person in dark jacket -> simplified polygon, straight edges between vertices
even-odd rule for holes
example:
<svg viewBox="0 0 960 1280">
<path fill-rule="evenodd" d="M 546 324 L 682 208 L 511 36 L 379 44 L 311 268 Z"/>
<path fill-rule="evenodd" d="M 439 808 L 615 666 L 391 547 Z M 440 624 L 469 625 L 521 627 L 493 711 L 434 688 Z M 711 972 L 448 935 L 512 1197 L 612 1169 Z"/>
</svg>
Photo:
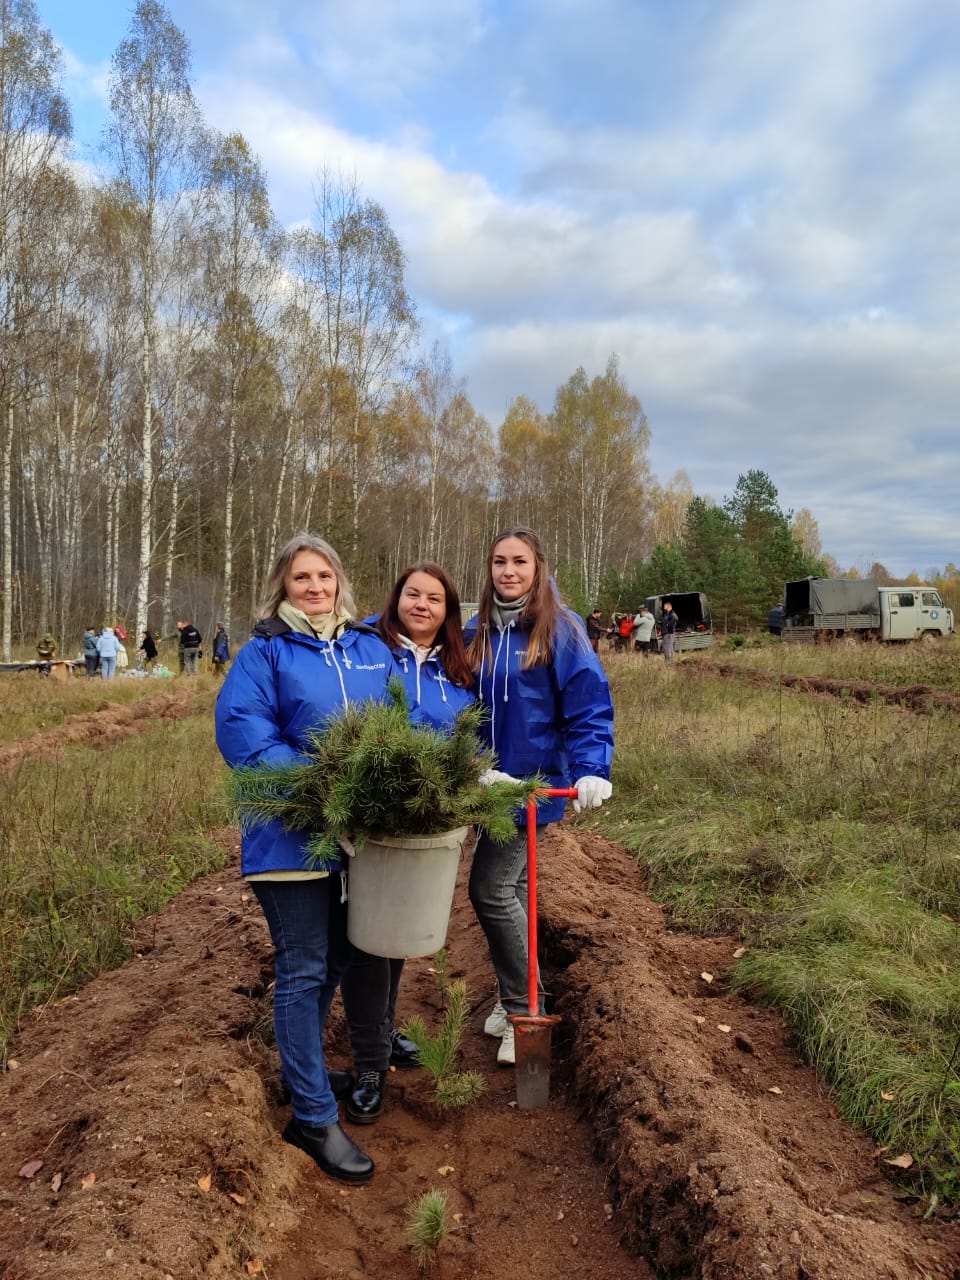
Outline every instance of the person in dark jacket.
<svg viewBox="0 0 960 1280">
<path fill-rule="evenodd" d="M 281 550 L 269 576 L 262 619 L 228 671 L 216 704 L 216 741 L 227 763 L 234 767 L 287 764 L 301 759 L 309 733 L 333 713 L 354 702 L 387 700 L 389 679 L 398 672 L 389 649 L 370 628 L 352 621 L 355 609 L 351 590 L 336 552 L 324 540 L 302 532 Z M 323 1052 L 323 1029 L 341 974 L 350 955 L 340 873 L 314 870 L 306 852 L 308 833 L 288 830 L 276 821 L 251 826 L 242 833 L 241 871 L 250 883 L 267 920 L 275 950 L 274 1022 L 284 1084 L 290 1095 L 293 1114 L 283 1133 L 284 1140 L 308 1153 L 323 1171 L 344 1182 L 365 1183 L 374 1173 L 374 1162 L 352 1142 L 339 1123 L 337 1100 L 351 1090 L 349 1073 L 328 1073 Z"/>
<path fill-rule="evenodd" d="M 594 654 L 599 652 L 599 640 L 610 635 L 612 631 L 602 622 L 602 612 L 597 606 L 586 619 L 587 632 Z"/>
<path fill-rule="evenodd" d="M 664 601 L 662 608 L 662 613 L 660 625 L 661 647 L 664 659 L 668 661 L 673 660 L 678 620 L 677 616 L 670 601 Z"/>
<path fill-rule="evenodd" d="M 196 676 L 198 668 L 198 661 L 202 651 L 202 636 L 198 629 L 192 624 L 182 621 L 176 623 L 179 634 L 179 644 L 180 666 L 182 674 L 189 676 Z"/>
<path fill-rule="evenodd" d="M 217 622 L 214 636 L 212 658 L 212 663 L 214 674 L 222 676 L 225 672 L 226 665 L 230 660 L 229 637 L 222 624 Z"/>
<path fill-rule="evenodd" d="M 613 706 L 606 675 L 579 622 L 560 602 L 537 534 L 517 525 L 500 532 L 489 550 L 486 579 L 476 616 L 467 626 L 468 659 L 478 678 L 478 698 L 490 711 L 484 729 L 488 744 L 497 754 L 501 771 L 490 771 L 487 781 L 541 773 L 553 787 L 577 786 L 576 811 L 600 806 L 612 793 L 609 776 L 613 750 Z M 476 845 L 469 883 L 470 898 L 487 939 L 498 982 L 498 999 L 484 1025 L 485 1033 L 499 1038 L 498 1064 L 515 1064 L 514 1030 L 508 1016 L 527 1013 L 527 903 L 525 810 L 520 812 L 516 837 L 504 844 L 496 844 L 482 831 Z M 565 800 L 551 797 L 538 808 L 538 832 L 564 815 Z"/>
<path fill-rule="evenodd" d="M 158 649 L 155 639 L 149 630 L 145 628 L 141 642 L 137 651 L 143 653 L 143 659 L 144 665 L 147 669 L 151 669 L 158 656 Z"/>
<path fill-rule="evenodd" d="M 462 635 L 459 595 L 444 568 L 432 562 L 419 562 L 405 569 L 393 587 L 380 616 L 372 619 L 402 672 L 411 720 L 442 732 L 451 732 L 457 713 L 475 701 L 474 678 L 467 661 Z M 345 1104 L 347 1118 L 357 1124 L 373 1123 L 382 1113 L 389 1066 L 410 1067 L 418 1066 L 416 1046 L 395 1029 L 396 1004 L 404 960 L 373 956 L 357 949 L 341 980 L 342 994 L 357 1082 Z"/>
<path fill-rule="evenodd" d="M 91 624 L 85 629 L 82 638 L 83 653 L 86 677 L 92 678 L 97 675 L 99 664 L 99 655 L 97 647 L 98 633 L 95 627 Z"/>
</svg>

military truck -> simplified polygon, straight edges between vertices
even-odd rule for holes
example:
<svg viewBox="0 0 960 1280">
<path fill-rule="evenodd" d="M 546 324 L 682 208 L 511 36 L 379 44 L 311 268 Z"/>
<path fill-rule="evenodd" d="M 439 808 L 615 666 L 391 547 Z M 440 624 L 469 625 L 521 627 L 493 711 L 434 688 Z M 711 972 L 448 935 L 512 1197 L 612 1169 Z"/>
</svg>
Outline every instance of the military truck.
<svg viewBox="0 0 960 1280">
<path fill-rule="evenodd" d="M 819 642 L 849 635 L 892 642 L 941 637 L 954 632 L 954 616 L 934 587 L 881 586 L 873 579 L 828 579 L 809 577 L 785 585 L 783 608 L 782 640 L 789 643 Z"/>
<path fill-rule="evenodd" d="M 710 647 L 713 643 L 712 620 L 707 596 L 699 591 L 698 592 L 670 593 L 647 597 L 644 603 L 655 619 L 658 647 L 660 649 L 659 630 L 663 614 L 663 605 L 669 601 L 678 619 L 676 635 L 675 652 L 679 652 Z"/>
</svg>

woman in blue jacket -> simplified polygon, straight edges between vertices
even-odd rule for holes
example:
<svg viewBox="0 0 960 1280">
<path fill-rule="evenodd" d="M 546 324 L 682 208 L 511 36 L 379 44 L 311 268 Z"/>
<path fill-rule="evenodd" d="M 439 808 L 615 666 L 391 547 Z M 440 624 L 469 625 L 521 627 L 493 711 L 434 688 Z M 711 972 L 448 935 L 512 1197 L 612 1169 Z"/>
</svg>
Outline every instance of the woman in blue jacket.
<svg viewBox="0 0 960 1280">
<path fill-rule="evenodd" d="M 490 711 L 484 730 L 504 774 L 515 778 L 541 773 L 553 787 L 578 787 L 574 809 L 598 807 L 612 794 L 609 778 L 613 749 L 613 708 L 607 679 L 578 618 L 561 605 L 537 534 L 519 525 L 498 534 L 488 555 L 488 571 L 477 614 L 467 626 L 468 658 L 478 680 L 478 697 Z M 483 1029 L 501 1041 L 497 1060 L 502 1066 L 515 1064 L 514 1030 L 507 1017 L 527 1013 L 527 926 L 526 811 L 518 815 L 518 835 L 506 844 L 495 844 L 481 831 L 475 850 L 469 885 L 470 898 L 486 936 L 498 982 L 498 999 Z M 538 807 L 538 832 L 563 816 L 565 800 L 552 797 Z"/>
<path fill-rule="evenodd" d="M 402 673 L 412 722 L 449 733 L 457 714 L 475 700 L 474 677 L 468 665 L 462 635 L 459 596 L 449 575 L 436 563 L 424 561 L 409 566 L 398 578 L 376 623 Z M 379 957 L 356 950 L 342 978 L 342 994 L 357 1080 L 345 1104 L 347 1118 L 357 1124 L 373 1123 L 382 1114 L 386 1079 L 390 1063 L 397 1067 L 417 1066 L 416 1046 L 395 1029 L 395 1009 L 404 960 Z"/>
<path fill-rule="evenodd" d="M 264 616 L 228 672 L 216 706 L 217 743 L 228 765 L 239 767 L 296 762 L 306 745 L 306 733 L 351 702 L 386 699 L 388 678 L 398 673 L 389 650 L 371 628 L 351 620 L 356 607 L 338 555 L 324 540 L 305 533 L 295 536 L 281 551 L 268 578 Z M 326 1072 L 322 1043 L 325 1021 L 349 952 L 340 874 L 313 869 L 305 852 L 306 835 L 273 822 L 243 832 L 242 873 L 249 880 L 267 920 L 275 950 L 274 1021 L 283 1077 L 291 1097 L 293 1115 L 282 1137 L 311 1156 L 324 1171 L 345 1182 L 366 1182 L 374 1172 L 373 1161 L 353 1143 L 340 1126 L 336 1099 L 350 1089 L 349 1075 Z"/>
</svg>

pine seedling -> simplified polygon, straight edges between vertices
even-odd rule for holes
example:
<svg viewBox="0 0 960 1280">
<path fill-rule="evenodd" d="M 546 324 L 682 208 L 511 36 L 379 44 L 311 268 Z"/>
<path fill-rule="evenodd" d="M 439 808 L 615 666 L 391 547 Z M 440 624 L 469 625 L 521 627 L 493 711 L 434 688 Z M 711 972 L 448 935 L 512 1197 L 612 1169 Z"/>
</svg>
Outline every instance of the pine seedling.
<svg viewBox="0 0 960 1280">
<path fill-rule="evenodd" d="M 441 1240 L 454 1229 L 448 1218 L 448 1204 L 446 1192 L 432 1189 L 420 1196 L 409 1208 L 408 1236 L 412 1250 L 421 1269 L 434 1259 Z"/>
<path fill-rule="evenodd" d="M 443 988 L 446 1006 L 440 1029 L 434 1037 L 430 1035 L 422 1018 L 414 1016 L 400 1030 L 417 1046 L 419 1062 L 433 1079 L 435 1100 L 442 1109 L 465 1106 L 478 1098 L 485 1088 L 485 1080 L 479 1073 L 458 1071 L 456 1066 L 462 1037 L 469 1011 L 469 1003 L 465 979 L 456 979 Z"/>
</svg>

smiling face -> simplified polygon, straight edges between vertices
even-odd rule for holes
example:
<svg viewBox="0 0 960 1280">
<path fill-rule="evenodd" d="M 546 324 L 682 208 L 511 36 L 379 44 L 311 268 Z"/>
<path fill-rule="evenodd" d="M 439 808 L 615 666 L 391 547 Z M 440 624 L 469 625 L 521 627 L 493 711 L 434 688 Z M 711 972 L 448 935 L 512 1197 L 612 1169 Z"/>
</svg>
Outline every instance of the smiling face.
<svg viewBox="0 0 960 1280">
<path fill-rule="evenodd" d="M 304 549 L 295 555 L 284 577 L 284 592 L 288 602 L 308 616 L 314 616 L 330 613 L 334 607 L 337 589 L 336 573 L 325 557 L 316 552 Z"/>
<path fill-rule="evenodd" d="M 503 601 L 512 602 L 527 594 L 533 587 L 536 575 L 536 558 L 530 546 L 519 537 L 506 537 L 495 544 L 491 559 L 491 577 L 495 591 Z"/>
<path fill-rule="evenodd" d="M 447 604 L 445 591 L 442 581 L 420 570 L 410 574 L 402 588 L 397 603 L 397 615 L 401 632 L 418 645 L 428 647 L 433 644 L 446 615 Z"/>
</svg>

